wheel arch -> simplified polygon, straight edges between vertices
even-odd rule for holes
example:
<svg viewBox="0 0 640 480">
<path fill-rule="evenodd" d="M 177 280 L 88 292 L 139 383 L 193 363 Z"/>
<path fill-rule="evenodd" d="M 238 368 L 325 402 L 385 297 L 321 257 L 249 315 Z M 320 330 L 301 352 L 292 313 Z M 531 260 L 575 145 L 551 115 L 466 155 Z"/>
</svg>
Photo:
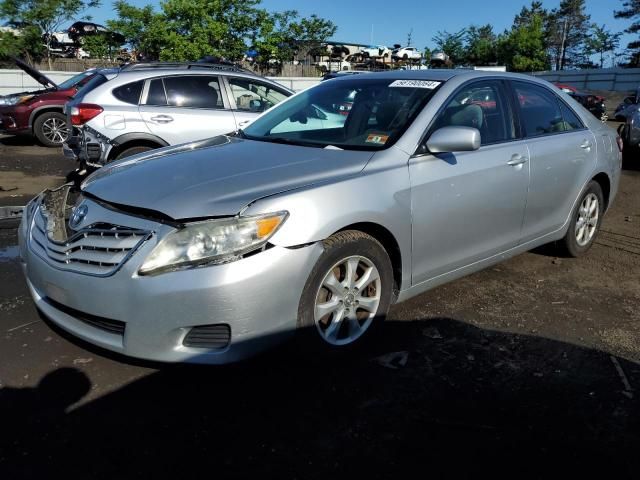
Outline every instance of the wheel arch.
<svg viewBox="0 0 640 480">
<path fill-rule="evenodd" d="M 611 191 L 611 182 L 609 177 L 605 172 L 600 172 L 591 179 L 599 184 L 602 190 L 603 195 L 603 199 L 605 204 L 603 209 L 607 210 L 609 206 L 610 195 Z"/>
<path fill-rule="evenodd" d="M 381 243 L 388 255 L 392 264 L 392 268 L 394 277 L 394 300 L 402 286 L 402 253 L 398 242 L 392 232 L 385 227 L 377 223 L 371 222 L 360 222 L 345 226 L 337 231 L 332 233 L 332 235 L 343 231 L 352 230 L 360 231 L 371 236 Z"/>
<path fill-rule="evenodd" d="M 43 114 L 49 112 L 54 112 L 58 113 L 63 114 L 63 106 L 59 105 L 47 105 L 38 107 L 31 112 L 29 119 L 29 128 L 33 131 L 34 124 L 37 118 Z"/>
<path fill-rule="evenodd" d="M 143 133 L 138 134 L 136 133 L 130 133 L 119 136 L 112 141 L 112 147 L 109 153 L 108 160 L 112 160 L 125 150 L 129 148 L 140 146 L 148 146 L 152 148 L 160 148 L 168 146 L 170 145 L 161 138 L 154 135 Z"/>
</svg>

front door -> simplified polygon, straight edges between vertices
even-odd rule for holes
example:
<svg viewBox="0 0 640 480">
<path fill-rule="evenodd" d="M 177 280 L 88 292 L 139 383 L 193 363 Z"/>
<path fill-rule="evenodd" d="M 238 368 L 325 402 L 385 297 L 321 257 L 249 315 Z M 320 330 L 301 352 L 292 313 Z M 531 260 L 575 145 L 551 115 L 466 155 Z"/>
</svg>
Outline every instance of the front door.
<svg viewBox="0 0 640 480">
<path fill-rule="evenodd" d="M 498 81 L 477 81 L 463 87 L 453 94 L 430 128 L 430 132 L 445 126 L 466 126 L 480 130 L 482 141 L 478 151 L 420 155 L 411 159 L 409 163 L 411 190 L 413 236 L 413 284 L 419 283 L 487 258 L 516 246 L 520 240 L 529 180 L 529 152 L 525 141 L 517 140 L 510 106 L 502 83 Z"/>
</svg>

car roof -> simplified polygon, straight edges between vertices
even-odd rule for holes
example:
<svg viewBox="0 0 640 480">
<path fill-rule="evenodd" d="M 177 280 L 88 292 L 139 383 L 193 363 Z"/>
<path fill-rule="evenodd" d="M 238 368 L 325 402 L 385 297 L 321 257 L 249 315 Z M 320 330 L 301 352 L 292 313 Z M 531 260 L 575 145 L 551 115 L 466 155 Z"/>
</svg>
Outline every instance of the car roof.
<svg viewBox="0 0 640 480">
<path fill-rule="evenodd" d="M 464 79 L 483 78 L 506 78 L 516 80 L 521 80 L 532 81 L 538 83 L 548 84 L 549 83 L 534 76 L 516 73 L 478 70 L 464 69 L 435 69 L 413 70 L 398 70 L 379 72 L 372 72 L 365 77 L 369 79 L 406 80 L 417 80 L 438 81 L 445 82 L 456 77 L 464 77 Z M 342 78 L 338 77 L 333 80 L 337 81 L 346 81 L 353 78 L 353 76 L 348 76 Z"/>
</svg>

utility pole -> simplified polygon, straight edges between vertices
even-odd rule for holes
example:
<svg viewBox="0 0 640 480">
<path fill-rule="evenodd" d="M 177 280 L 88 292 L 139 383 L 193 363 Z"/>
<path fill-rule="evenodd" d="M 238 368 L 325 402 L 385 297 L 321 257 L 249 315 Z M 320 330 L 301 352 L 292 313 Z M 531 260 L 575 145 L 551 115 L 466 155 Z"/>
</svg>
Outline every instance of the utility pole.
<svg viewBox="0 0 640 480">
<path fill-rule="evenodd" d="M 372 22 L 371 26 L 370 41 L 370 45 L 373 45 L 374 33 L 374 25 Z"/>
<path fill-rule="evenodd" d="M 563 70 L 565 58 L 565 45 L 567 37 L 568 21 L 567 19 L 564 20 L 561 46 L 560 53 L 558 61 L 558 70 Z"/>
</svg>

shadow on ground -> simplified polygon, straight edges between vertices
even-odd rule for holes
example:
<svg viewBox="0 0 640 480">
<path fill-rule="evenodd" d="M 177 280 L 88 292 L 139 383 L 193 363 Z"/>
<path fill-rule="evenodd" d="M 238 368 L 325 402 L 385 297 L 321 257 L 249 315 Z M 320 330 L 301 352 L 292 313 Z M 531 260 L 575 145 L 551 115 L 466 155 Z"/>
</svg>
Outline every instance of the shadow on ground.
<svg viewBox="0 0 640 480">
<path fill-rule="evenodd" d="M 14 135 L 10 136 L 0 136 L 0 144 L 7 146 L 41 146 L 39 142 L 33 136 L 29 135 Z"/>
<path fill-rule="evenodd" d="M 548 478 L 604 475 L 608 478 L 637 477 L 640 432 L 638 400 L 631 389 L 640 375 L 639 366 L 602 352 L 542 338 L 483 330 L 446 317 L 412 322 L 389 322 L 382 334 L 365 349 L 333 356 L 302 351 L 294 342 L 245 363 L 222 367 L 172 366 L 161 370 L 76 409 L 67 409 L 90 390 L 89 379 L 77 369 L 57 369 L 48 374 L 35 389 L 0 389 L 0 477 L 9 479 L 45 477 L 56 471 L 66 478 L 162 478 L 179 475 L 188 478 L 199 474 L 219 478 L 358 478 L 479 477 Z M 388 352 L 402 352 L 393 358 L 379 358 Z"/>
</svg>

